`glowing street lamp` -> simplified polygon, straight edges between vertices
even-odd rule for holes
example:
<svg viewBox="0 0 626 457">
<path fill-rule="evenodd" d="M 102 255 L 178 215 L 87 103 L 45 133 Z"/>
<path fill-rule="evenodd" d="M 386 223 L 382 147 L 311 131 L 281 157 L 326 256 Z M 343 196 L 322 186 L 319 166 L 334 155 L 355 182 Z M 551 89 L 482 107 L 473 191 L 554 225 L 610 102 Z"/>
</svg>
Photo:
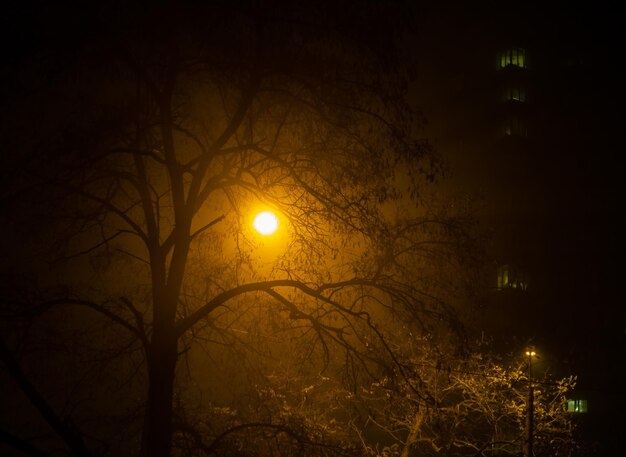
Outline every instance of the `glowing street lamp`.
<svg viewBox="0 0 626 457">
<path fill-rule="evenodd" d="M 524 448 L 524 457 L 533 457 L 533 444 L 534 426 L 533 422 L 534 408 L 534 395 L 532 383 L 532 358 L 538 354 L 532 350 L 527 350 L 525 353 L 528 358 L 528 396 L 526 416 L 526 424 Z"/>
<path fill-rule="evenodd" d="M 265 236 L 273 234 L 278 228 L 279 223 L 277 218 L 275 214 L 270 211 L 262 211 L 256 215 L 254 220 L 253 225 L 257 232 Z"/>
</svg>

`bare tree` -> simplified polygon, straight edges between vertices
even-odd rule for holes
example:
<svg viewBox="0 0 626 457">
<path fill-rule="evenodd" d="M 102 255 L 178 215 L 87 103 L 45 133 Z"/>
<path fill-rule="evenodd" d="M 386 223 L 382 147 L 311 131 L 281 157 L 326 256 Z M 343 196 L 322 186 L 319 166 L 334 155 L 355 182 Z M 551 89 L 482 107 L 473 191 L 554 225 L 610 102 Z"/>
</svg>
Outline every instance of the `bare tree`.
<svg viewBox="0 0 626 457">
<path fill-rule="evenodd" d="M 421 344 L 420 349 L 412 352 L 411 358 L 415 375 L 400 386 L 395 379 L 388 378 L 372 384 L 354 401 L 359 405 L 360 419 L 355 418 L 353 422 L 371 455 L 482 456 L 520 455 L 527 431 L 525 427 L 528 409 L 528 372 L 523 362 L 496 361 L 491 356 L 477 353 L 463 360 L 458 358 L 450 364 L 451 359 L 444 354 L 422 352 L 429 344 Z M 568 393 L 575 387 L 575 376 L 557 379 L 546 374 L 541 378 L 533 380 L 535 398 L 533 415 L 534 421 L 535 455 L 575 455 L 574 423 L 566 407 Z M 369 444 L 366 437 L 374 435 L 371 430 L 376 430 L 386 438 Z"/>
<path fill-rule="evenodd" d="M 244 368 L 269 355 L 317 367 L 315 376 L 335 375 L 356 392 L 364 379 L 377 379 L 390 371 L 407 380 L 411 374 L 388 342 L 403 322 L 418 323 L 434 335 L 446 324 L 456 325 L 451 301 L 475 250 L 466 230 L 467 219 L 448 204 L 427 203 L 425 187 L 439 172 L 439 164 L 426 142 L 416 136 L 419 123 L 405 97 L 409 74 L 399 64 L 392 45 L 399 29 L 384 23 L 398 13 L 396 4 L 340 5 L 251 5 L 236 7 L 216 3 L 208 6 L 158 8 L 104 42 L 89 42 L 88 52 L 57 82 L 32 133 L 20 147 L 34 152 L 17 164 L 26 184 L 10 190 L 4 201 L 38 200 L 24 212 L 46 221 L 45 237 L 62 250 L 57 269 L 41 282 L 65 286 L 30 306 L 7 310 L 32 318 L 69 306 L 77 313 L 92 312 L 118 329 L 92 342 L 128 361 L 123 372 L 136 374 L 147 387 L 135 410 L 143 416 L 139 455 L 154 457 L 172 455 L 173 440 L 185 452 L 213 453 L 234 436 L 253 429 L 269 440 L 280 436 L 300 446 L 323 448 L 328 442 L 300 432 L 296 415 L 277 422 L 275 415 L 247 422 L 239 418 L 203 433 L 188 416 L 192 409 L 176 386 L 199 377 L 194 372 L 200 348 L 214 361 L 205 375 L 211 380 L 236 359 L 241 372 L 233 371 L 234 379 L 253 376 Z M 262 239 L 251 230 L 250 217 L 258 209 L 270 209 L 278 214 L 282 229 L 272 238 Z M 59 427 L 56 432 L 70 449 L 82 443 Z M 20 371 L 3 347 L 4 360 L 18 378 Z M 81 327 L 81 339 L 89 340 L 93 327 Z M 279 369 L 267 361 L 262 370 Z M 377 27 L 365 19 L 377 16 Z"/>
</svg>

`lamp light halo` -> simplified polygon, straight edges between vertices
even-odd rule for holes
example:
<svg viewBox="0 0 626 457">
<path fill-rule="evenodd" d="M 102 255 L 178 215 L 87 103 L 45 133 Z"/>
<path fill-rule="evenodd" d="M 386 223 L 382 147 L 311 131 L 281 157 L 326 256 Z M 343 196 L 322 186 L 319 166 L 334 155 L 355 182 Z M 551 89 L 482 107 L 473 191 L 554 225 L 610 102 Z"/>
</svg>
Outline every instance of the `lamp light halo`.
<svg viewBox="0 0 626 457">
<path fill-rule="evenodd" d="M 273 212 L 268 210 L 260 211 L 254 218 L 253 226 L 258 233 L 265 236 L 273 234 L 278 228 L 279 222 L 277 216 Z"/>
</svg>

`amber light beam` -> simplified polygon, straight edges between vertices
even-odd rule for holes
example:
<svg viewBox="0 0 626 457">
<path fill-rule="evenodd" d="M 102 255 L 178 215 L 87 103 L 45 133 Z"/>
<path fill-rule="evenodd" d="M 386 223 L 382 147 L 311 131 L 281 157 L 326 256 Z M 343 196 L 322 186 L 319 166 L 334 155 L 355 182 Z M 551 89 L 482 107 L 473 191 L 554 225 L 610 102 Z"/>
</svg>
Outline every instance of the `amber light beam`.
<svg viewBox="0 0 626 457">
<path fill-rule="evenodd" d="M 253 224 L 254 228 L 262 235 L 271 235 L 277 230 L 278 226 L 278 219 L 275 214 L 270 211 L 263 211 L 256 215 Z"/>
</svg>

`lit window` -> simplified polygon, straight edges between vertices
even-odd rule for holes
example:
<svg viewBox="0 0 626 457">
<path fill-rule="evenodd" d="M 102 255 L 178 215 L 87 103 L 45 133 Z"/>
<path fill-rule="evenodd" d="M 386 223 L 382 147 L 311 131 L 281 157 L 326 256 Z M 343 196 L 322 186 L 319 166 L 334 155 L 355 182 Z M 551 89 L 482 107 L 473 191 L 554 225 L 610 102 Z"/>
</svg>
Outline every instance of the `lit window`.
<svg viewBox="0 0 626 457">
<path fill-rule="evenodd" d="M 567 405 L 567 410 L 568 412 L 577 413 L 586 413 L 587 411 L 587 400 L 584 400 L 579 399 L 575 400 L 568 400 Z"/>
<path fill-rule="evenodd" d="M 509 66 L 513 66 L 521 68 L 526 68 L 527 64 L 526 55 L 525 49 L 521 48 L 511 48 L 504 51 L 498 53 L 498 68 L 504 68 Z"/>
<path fill-rule="evenodd" d="M 525 274 L 518 269 L 511 265 L 504 265 L 498 268 L 497 285 L 497 289 L 501 290 L 508 289 L 515 289 L 523 291 L 527 290 L 528 284 Z"/>
</svg>

